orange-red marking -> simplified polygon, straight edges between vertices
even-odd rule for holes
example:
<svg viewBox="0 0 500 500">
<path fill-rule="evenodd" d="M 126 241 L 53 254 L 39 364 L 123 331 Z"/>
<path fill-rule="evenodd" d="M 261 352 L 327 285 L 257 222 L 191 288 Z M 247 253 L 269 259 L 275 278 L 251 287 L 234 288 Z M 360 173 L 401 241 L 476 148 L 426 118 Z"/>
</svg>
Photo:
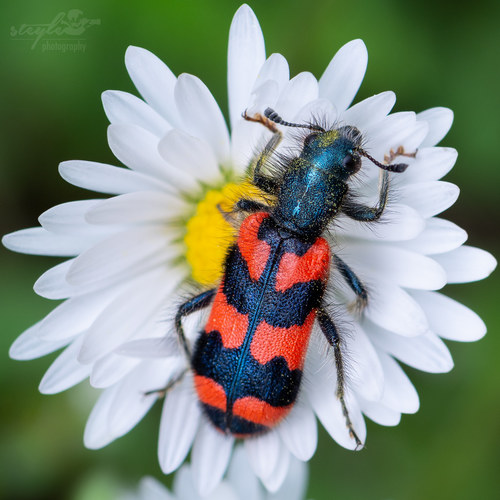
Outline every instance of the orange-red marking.
<svg viewBox="0 0 500 500">
<path fill-rule="evenodd" d="M 223 387 L 212 379 L 204 376 L 194 375 L 194 382 L 198 396 L 201 402 L 226 412 L 227 404 L 227 399 Z"/>
<path fill-rule="evenodd" d="M 270 254 L 271 248 L 267 242 L 259 240 L 257 236 L 259 228 L 263 220 L 270 215 L 264 212 L 260 212 L 249 216 L 245 219 L 240 229 L 238 241 L 238 247 L 243 257 L 247 264 L 250 276 L 254 281 L 258 281 L 264 270 Z"/>
<path fill-rule="evenodd" d="M 316 313 L 314 309 L 308 315 L 303 325 L 295 325 L 288 328 L 272 327 L 263 320 L 258 325 L 252 339 L 250 347 L 251 354 L 259 363 L 264 364 L 276 357 L 282 356 L 286 360 L 290 370 L 301 369 L 303 365 L 309 339 Z"/>
<path fill-rule="evenodd" d="M 295 284 L 320 279 L 324 280 L 328 277 L 330 254 L 329 246 L 325 239 L 319 237 L 301 258 L 293 253 L 285 253 L 281 259 L 276 279 L 276 291 L 284 292 Z"/>
<path fill-rule="evenodd" d="M 220 333 L 224 348 L 237 348 L 241 346 L 247 332 L 248 326 L 248 316 L 238 312 L 236 308 L 228 303 L 225 295 L 223 291 L 223 285 L 221 285 L 214 300 L 209 318 L 204 330 L 208 333 L 215 330 Z"/>
<path fill-rule="evenodd" d="M 273 426 L 287 414 L 292 408 L 293 404 L 283 407 L 274 407 L 264 401 L 251 396 L 247 396 L 236 400 L 233 405 L 233 414 L 252 422 L 266 426 Z"/>
</svg>

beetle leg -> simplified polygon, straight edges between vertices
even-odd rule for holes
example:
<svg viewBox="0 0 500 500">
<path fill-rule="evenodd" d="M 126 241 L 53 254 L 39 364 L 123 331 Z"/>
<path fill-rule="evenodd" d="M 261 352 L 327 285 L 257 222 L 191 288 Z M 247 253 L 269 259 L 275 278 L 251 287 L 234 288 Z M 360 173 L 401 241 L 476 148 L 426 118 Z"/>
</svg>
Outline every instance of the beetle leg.
<svg viewBox="0 0 500 500">
<path fill-rule="evenodd" d="M 345 377 L 342 354 L 340 346 L 340 338 L 336 327 L 329 315 L 323 308 L 319 308 L 317 312 L 317 318 L 322 331 L 330 345 L 333 347 L 337 377 L 337 396 L 340 402 L 347 427 L 349 431 L 349 435 L 356 441 L 356 449 L 362 448 L 363 444 L 355 432 L 345 401 Z"/>
<path fill-rule="evenodd" d="M 336 255 L 333 255 L 334 262 L 336 266 L 345 280 L 356 295 L 356 301 L 351 305 L 355 312 L 361 313 L 366 306 L 367 305 L 368 297 L 366 289 L 360 280 L 354 272 L 341 258 Z"/>
<path fill-rule="evenodd" d="M 261 173 L 261 169 L 268 161 L 283 138 L 282 132 L 277 128 L 276 124 L 262 114 L 258 113 L 252 116 L 247 115 L 246 110 L 242 115 L 245 120 L 260 123 L 273 132 L 273 135 L 257 158 L 253 173 L 253 183 L 260 189 L 270 194 L 277 194 L 279 187 L 279 182 Z"/>
<path fill-rule="evenodd" d="M 192 313 L 209 306 L 216 292 L 215 288 L 205 291 L 183 303 L 178 309 L 175 318 L 175 326 L 178 337 L 183 348 L 190 362 L 191 362 L 191 351 L 184 333 L 182 325 L 182 318 Z"/>
<path fill-rule="evenodd" d="M 371 207 L 347 201 L 343 206 L 342 210 L 346 215 L 355 220 L 363 222 L 370 222 L 379 220 L 385 209 L 387 203 L 389 188 L 389 173 L 385 170 L 381 170 L 379 178 L 379 200 L 376 207 Z"/>
</svg>

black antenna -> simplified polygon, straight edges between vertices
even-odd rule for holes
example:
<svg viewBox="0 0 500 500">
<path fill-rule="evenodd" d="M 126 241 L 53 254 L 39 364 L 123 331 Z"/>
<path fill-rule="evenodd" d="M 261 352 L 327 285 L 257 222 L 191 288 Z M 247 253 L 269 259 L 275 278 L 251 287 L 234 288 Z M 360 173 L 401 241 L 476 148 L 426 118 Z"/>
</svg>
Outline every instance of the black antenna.
<svg viewBox="0 0 500 500">
<path fill-rule="evenodd" d="M 390 164 L 386 165 L 381 163 L 376 160 L 370 155 L 363 150 L 359 149 L 358 151 L 361 155 L 366 157 L 376 165 L 382 169 L 391 172 L 395 172 L 399 173 L 403 172 L 407 169 L 408 165 L 408 164 L 401 163 L 395 164 Z"/>
<path fill-rule="evenodd" d="M 275 123 L 285 126 L 289 127 L 304 128 L 311 130 L 315 130 L 321 132 L 326 132 L 323 128 L 318 125 L 310 124 L 298 124 L 284 121 L 274 110 L 270 108 L 266 108 L 264 112 L 264 116 Z"/>
</svg>

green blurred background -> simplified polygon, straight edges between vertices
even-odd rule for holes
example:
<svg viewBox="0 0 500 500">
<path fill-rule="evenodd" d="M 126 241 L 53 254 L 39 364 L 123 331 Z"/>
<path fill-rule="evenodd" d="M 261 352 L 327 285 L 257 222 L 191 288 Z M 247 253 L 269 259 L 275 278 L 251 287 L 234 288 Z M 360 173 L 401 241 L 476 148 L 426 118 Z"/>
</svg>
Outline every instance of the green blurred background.
<svg viewBox="0 0 500 500">
<path fill-rule="evenodd" d="M 190 72 L 202 78 L 226 111 L 226 56 L 228 28 L 239 2 L 227 0 L 99 1 L 93 0 L 70 2 L 26 0 L 0 3 L 1 34 L 0 39 L 4 68 L 1 80 L 0 195 L 2 202 L 1 234 L 36 224 L 38 214 L 58 203 L 93 196 L 67 184 L 58 177 L 57 164 L 66 159 L 84 159 L 116 163 L 106 144 L 107 121 L 100 103 L 100 93 L 107 88 L 135 92 L 124 67 L 124 51 L 129 44 L 146 47 L 165 61 L 175 73 Z M 469 231 L 469 243 L 499 254 L 498 188 L 500 181 L 498 158 L 499 119 L 500 3 L 496 1 L 458 2 L 384 0 L 380 1 L 333 2 L 273 1 L 254 0 L 250 3 L 259 18 L 266 40 L 267 53 L 280 52 L 288 58 L 292 74 L 308 69 L 319 77 L 337 48 L 353 38 L 363 37 L 370 53 L 369 68 L 357 99 L 391 88 L 398 96 L 396 110 L 422 110 L 439 104 L 455 111 L 455 125 L 442 143 L 459 149 L 459 162 L 446 179 L 461 186 L 460 200 L 444 215 Z M 446 292 L 478 312 L 488 324 L 489 335 L 472 345 L 449 343 L 457 367 L 450 374 L 434 375 L 407 370 L 420 394 L 422 408 L 416 415 L 404 416 L 398 428 L 386 428 L 368 422 L 368 447 L 360 453 L 347 452 L 322 432 L 318 451 L 311 462 L 310 499 L 491 499 L 500 497 L 499 341 L 498 272 L 485 282 L 448 287 Z M 0 341 L 1 362 L 0 497 L 8 499 L 111 499 L 121 487 L 134 486 L 145 473 L 166 481 L 157 465 L 156 450 L 159 408 L 155 408 L 133 432 L 100 451 L 85 450 L 82 443 L 84 424 L 95 397 L 84 384 L 57 396 L 41 396 L 36 385 L 54 356 L 24 363 L 9 360 L 7 352 L 15 337 L 53 308 L 55 303 L 37 297 L 32 290 L 33 281 L 55 260 L 12 254 L 1 248 L 0 316 L 3 326 Z M 32 50 L 32 41 L 12 39 L 11 27 L 34 23 L 49 23 L 59 12 L 80 9 L 86 17 L 101 20 L 82 35 L 85 52 L 44 51 L 41 42 Z"/>
</svg>

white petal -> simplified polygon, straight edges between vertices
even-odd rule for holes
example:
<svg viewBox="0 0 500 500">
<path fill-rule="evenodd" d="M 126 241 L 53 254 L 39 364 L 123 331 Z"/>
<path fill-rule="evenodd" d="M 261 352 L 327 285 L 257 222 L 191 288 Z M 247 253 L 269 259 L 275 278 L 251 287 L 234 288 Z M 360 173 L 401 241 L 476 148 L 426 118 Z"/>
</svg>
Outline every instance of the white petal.
<svg viewBox="0 0 500 500">
<path fill-rule="evenodd" d="M 176 81 L 176 77 L 164 63 L 152 53 L 140 47 L 128 46 L 125 56 L 125 63 L 130 76 L 136 87 L 147 102 L 172 125 L 177 125 L 179 119 L 174 100 L 173 91 Z"/>
<path fill-rule="evenodd" d="M 179 196 L 173 196 L 166 192 L 150 191 L 137 191 L 139 192 L 125 194 L 105 200 L 100 202 L 87 212 L 85 217 L 88 223 L 101 225 L 116 224 L 155 223 L 165 222 L 176 218 L 185 211 L 187 206 Z"/>
<path fill-rule="evenodd" d="M 2 243 L 8 249 L 16 252 L 36 255 L 57 256 L 73 256 L 77 255 L 93 244 L 94 240 L 90 237 L 58 234 L 49 232 L 44 229 L 39 227 L 20 230 L 3 236 Z"/>
<path fill-rule="evenodd" d="M 99 389 L 106 389 L 119 382 L 122 378 L 126 376 L 140 363 L 140 359 L 130 358 L 120 356 L 114 353 L 105 354 L 92 365 L 92 369 L 89 380 L 92 387 Z"/>
<path fill-rule="evenodd" d="M 268 496 L 268 500 L 303 500 L 306 496 L 308 472 L 307 465 L 303 462 L 292 457 L 291 458 L 287 474 L 280 489 L 275 493 Z M 249 499 L 255 497 L 248 497 Z"/>
<path fill-rule="evenodd" d="M 166 336 L 159 338 L 149 338 L 134 340 L 127 342 L 116 349 L 115 353 L 125 356 L 141 358 L 163 358 L 177 356 L 181 354 L 179 341 L 176 337 L 170 336 Z"/>
<path fill-rule="evenodd" d="M 243 173 L 250 164 L 256 154 L 262 150 L 271 136 L 270 132 L 261 125 L 241 119 L 235 123 L 232 132 L 231 148 L 232 164 L 237 173 Z"/>
<path fill-rule="evenodd" d="M 310 407 L 306 404 L 297 402 L 291 412 L 283 423 L 277 429 L 285 445 L 292 454 L 300 460 L 308 461 L 313 455 L 316 450 L 317 442 L 317 425 L 314 413 Z"/>
<path fill-rule="evenodd" d="M 440 289 L 446 284 L 446 273 L 434 260 L 421 254 L 400 248 L 393 245 L 361 244 L 356 243 L 349 246 L 349 256 L 344 259 L 348 262 L 353 269 L 360 270 L 366 276 L 368 281 L 374 281 L 378 278 L 404 287 L 420 289 Z"/>
<path fill-rule="evenodd" d="M 413 240 L 401 244 L 408 249 L 424 254 L 429 255 L 438 254 L 448 252 L 457 248 L 463 244 L 467 239 L 467 233 L 457 225 L 449 221 L 435 217 L 426 220 L 426 228 Z"/>
<path fill-rule="evenodd" d="M 65 390 L 77 384 L 89 376 L 90 372 L 90 367 L 82 364 L 77 361 L 77 354 L 81 346 L 82 339 L 81 337 L 76 340 L 59 355 L 51 365 L 42 379 L 39 388 L 40 392 L 44 394 L 54 394 Z"/>
<path fill-rule="evenodd" d="M 425 229 L 425 220 L 418 213 L 415 209 L 403 204 L 392 203 L 387 208 L 381 218 L 380 223 L 374 224 L 361 223 L 343 216 L 339 217 L 338 222 L 338 227 L 335 228 L 336 233 L 343 236 L 348 236 L 370 240 L 381 241 L 405 241 L 413 239 Z"/>
<path fill-rule="evenodd" d="M 248 456 L 249 461 L 256 475 L 260 478 L 266 477 L 269 473 L 269 472 L 274 470 L 279 459 L 280 447 L 281 445 L 279 436 L 277 432 L 272 431 L 270 432 L 252 439 L 248 439 L 243 442 Z"/>
<path fill-rule="evenodd" d="M 158 452 L 159 460 L 162 471 L 167 474 L 177 469 L 184 459 L 189 451 L 197 430 L 200 418 L 200 411 L 198 402 L 193 392 L 193 383 L 191 377 L 186 376 L 183 381 L 175 387 L 167 394 L 163 408 L 160 429 Z"/>
<path fill-rule="evenodd" d="M 154 393 L 148 394 L 145 389 L 148 385 L 150 379 L 158 369 L 161 369 L 162 365 L 154 362 L 147 364 L 143 363 L 120 382 L 114 399 L 109 411 L 109 427 L 115 436 L 122 436 L 128 432 L 141 420 L 158 398 L 158 394 Z"/>
<path fill-rule="evenodd" d="M 199 494 L 206 495 L 211 493 L 221 480 L 228 465 L 234 441 L 234 437 L 224 435 L 215 429 L 212 424 L 207 421 L 203 421 L 200 426 L 192 448 L 191 459 L 192 469 Z"/>
<path fill-rule="evenodd" d="M 152 477 L 145 477 L 140 480 L 139 486 L 139 500 L 176 500 L 171 494 L 166 487 L 162 485 L 159 481 Z"/>
<path fill-rule="evenodd" d="M 134 125 L 129 125 L 121 124 L 111 124 L 108 128 L 108 140 L 110 148 L 115 156 L 124 164 L 135 171 L 166 181 L 170 191 L 176 191 L 172 188 L 177 185 L 176 182 L 178 176 L 182 182 L 187 174 L 179 173 L 167 164 L 159 154 L 157 150 L 158 148 L 159 139 L 155 136 L 146 130 Z"/>
<path fill-rule="evenodd" d="M 102 200 L 82 200 L 73 202 L 65 203 L 55 206 L 46 211 L 39 216 L 39 221 L 45 230 L 53 233 L 66 234 L 82 235 L 82 233 L 94 235 L 101 229 L 89 225 L 85 220 L 85 213 L 88 211 Z"/>
<path fill-rule="evenodd" d="M 327 431 L 337 443 L 346 448 L 354 450 L 357 446 L 355 440 L 350 437 L 340 402 L 336 395 L 336 373 L 332 360 L 324 357 L 328 344 L 319 331 L 311 337 L 311 343 L 306 360 L 305 371 L 307 386 L 305 393 L 319 419 Z M 366 426 L 358 405 L 352 393 L 347 388 L 346 393 L 346 403 L 353 426 L 360 440 L 364 443 L 366 436 Z"/>
<path fill-rule="evenodd" d="M 358 90 L 365 74 L 368 58 L 366 47 L 362 40 L 358 39 L 345 44 L 335 55 L 329 64 L 319 81 L 319 86 L 320 96 L 328 98 L 333 102 L 339 112 L 344 111 L 352 101 Z"/>
<path fill-rule="evenodd" d="M 384 374 L 377 353 L 369 339 L 363 330 L 357 324 L 353 324 L 351 332 L 343 338 L 346 369 L 348 373 L 347 378 L 350 388 L 366 400 L 371 401 L 375 401 L 380 399 L 382 395 L 384 384 Z"/>
<path fill-rule="evenodd" d="M 239 8 L 234 16 L 230 29 L 228 51 L 228 90 L 231 124 L 234 125 L 248 105 L 251 90 L 257 77 L 258 72 L 265 60 L 265 48 L 263 35 L 256 16 L 248 5 L 244 4 Z"/>
<path fill-rule="evenodd" d="M 87 421 L 84 433 L 84 446 L 90 449 L 99 449 L 113 441 L 116 437 L 111 432 L 108 425 L 108 417 L 110 409 L 119 387 L 115 386 L 102 392 L 99 398 L 93 408 Z"/>
<path fill-rule="evenodd" d="M 480 317 L 474 312 L 465 306 L 454 300 L 440 293 L 432 292 L 412 292 L 412 294 L 419 303 L 425 312 L 427 316 L 431 330 L 441 337 L 452 340 L 461 341 L 474 341 L 483 337 L 486 332 L 486 326 Z"/>
<path fill-rule="evenodd" d="M 379 328 L 374 325 L 365 325 L 365 329 L 370 331 L 370 338 L 379 348 L 394 356 L 406 364 L 420 370 L 435 373 L 444 373 L 450 371 L 453 367 L 453 361 L 447 347 L 439 338 L 439 337 L 430 331 L 416 337 L 406 338 L 386 331 Z"/>
<path fill-rule="evenodd" d="M 380 425 L 389 426 L 394 426 L 398 425 L 401 419 L 401 413 L 388 408 L 379 402 L 375 402 L 371 401 L 361 400 L 360 405 L 362 412 L 369 418 L 373 421 Z"/>
<path fill-rule="evenodd" d="M 44 356 L 68 344 L 71 340 L 71 338 L 55 341 L 45 341 L 40 339 L 38 335 L 41 322 L 39 322 L 23 332 L 14 342 L 10 348 L 9 355 L 12 359 L 19 360 L 29 360 Z"/>
<path fill-rule="evenodd" d="M 436 107 L 423 111 L 417 115 L 417 119 L 428 122 L 429 126 L 429 131 L 427 136 L 421 146 L 434 146 L 440 142 L 448 132 L 453 122 L 453 111 L 447 108 L 441 107 Z"/>
<path fill-rule="evenodd" d="M 290 461 L 290 454 L 285 446 L 280 446 L 279 455 L 275 468 L 262 478 L 263 483 L 268 491 L 272 493 L 277 491 L 281 486 L 287 474 Z"/>
<path fill-rule="evenodd" d="M 318 83 L 314 76 L 308 72 L 301 72 L 289 81 L 283 90 L 276 104 L 276 111 L 282 116 L 284 120 L 290 121 L 294 120 L 297 113 L 309 102 L 318 98 Z"/>
<path fill-rule="evenodd" d="M 140 268 L 150 267 L 150 263 L 158 260 L 160 253 L 164 262 L 172 255 L 172 247 L 169 247 L 166 236 L 159 228 L 139 227 L 116 234 L 92 247 L 77 257 L 72 263 L 67 275 L 67 279 L 70 284 L 82 286 L 86 284 L 104 282 L 115 275 L 123 277 L 123 273 L 131 274 L 132 270 Z"/>
<path fill-rule="evenodd" d="M 128 340 L 152 318 L 164 304 L 165 299 L 176 285 L 175 280 L 170 281 L 171 277 L 168 272 L 159 270 L 143 275 L 139 280 L 136 280 L 119 295 L 101 312 L 87 332 L 79 357 L 80 362 L 90 364 Z"/>
<path fill-rule="evenodd" d="M 66 276 L 68 271 L 75 259 L 70 259 L 51 268 L 41 275 L 34 285 L 34 291 L 39 295 L 45 298 L 56 300 L 60 299 L 64 299 L 71 296 L 76 293 L 76 289 L 66 281 Z"/>
<path fill-rule="evenodd" d="M 422 217 L 427 218 L 439 214 L 454 204 L 458 197 L 460 191 L 458 187 L 452 183 L 441 181 L 432 181 L 428 182 L 415 183 L 400 187 L 398 190 L 398 194 L 405 203 L 417 210 Z"/>
<path fill-rule="evenodd" d="M 152 108 L 143 101 L 135 96 L 126 92 L 109 90 L 102 93 L 102 98 L 103 106 L 110 123 L 122 123 L 132 125 L 136 125 L 147 130 L 159 138 L 165 134 L 172 126 Z"/>
<path fill-rule="evenodd" d="M 399 287 L 389 282 L 377 281 L 376 287 L 370 288 L 368 304 L 364 312 L 365 316 L 375 323 L 390 331 L 405 337 L 414 337 L 425 333 L 428 329 L 427 319 L 424 312 L 417 302 L 406 292 Z"/>
<path fill-rule="evenodd" d="M 386 91 L 370 97 L 354 105 L 345 111 L 340 117 L 341 121 L 347 125 L 355 126 L 363 130 L 371 126 L 385 118 L 394 106 L 396 99 L 394 92 L 390 91 Z"/>
<path fill-rule="evenodd" d="M 277 83 L 280 91 L 282 90 L 289 80 L 289 67 L 286 59 L 281 54 L 273 53 L 268 58 L 261 67 L 255 82 L 254 88 L 259 87 L 264 82 L 271 80 Z"/>
<path fill-rule="evenodd" d="M 400 179 L 406 182 L 420 182 L 438 180 L 444 176 L 452 169 L 455 164 L 458 154 L 456 150 L 452 148 L 437 147 L 427 148 L 419 148 L 416 159 Z"/>
<path fill-rule="evenodd" d="M 319 98 L 309 102 L 295 115 L 294 120 L 295 122 L 300 123 L 308 122 L 317 118 L 318 118 L 328 124 L 334 124 L 337 119 L 337 110 L 331 102 L 323 98 Z"/>
<path fill-rule="evenodd" d="M 220 172 L 214 152 L 207 142 L 179 130 L 173 130 L 160 140 L 158 148 L 160 155 L 170 164 L 178 170 L 197 180 L 212 182 L 220 176 Z"/>
<path fill-rule="evenodd" d="M 496 259 L 488 251 L 473 247 L 464 245 L 452 251 L 434 256 L 435 260 L 444 268 L 447 274 L 448 283 L 463 283 L 480 280 L 489 276 L 496 267 L 497 263 Z"/>
<path fill-rule="evenodd" d="M 47 341 L 57 341 L 70 338 L 75 335 L 88 329 L 97 316 L 110 302 L 119 291 L 117 290 L 106 290 L 102 292 L 96 292 L 89 294 L 68 299 L 53 310 L 41 321 L 39 329 L 39 337 Z"/>
<path fill-rule="evenodd" d="M 219 163 L 224 164 L 228 162 L 229 158 L 229 136 L 223 115 L 217 103 L 209 90 L 201 80 L 192 75 L 187 74 L 183 74 L 179 76 L 174 92 L 176 102 L 183 124 L 182 129 L 189 134 L 204 140 L 210 145 L 214 152 Z"/>
<path fill-rule="evenodd" d="M 169 189 L 168 185 L 160 180 L 126 168 L 117 167 L 101 163 L 79 160 L 73 160 L 60 163 L 59 168 L 59 172 L 62 178 L 73 185 L 101 193 L 120 194 L 142 190 L 151 190 L 151 189 L 164 191 Z"/>
<path fill-rule="evenodd" d="M 384 377 L 385 381 L 383 398 L 381 402 L 393 411 L 407 413 L 415 413 L 419 407 L 419 399 L 418 394 L 410 380 L 396 361 L 391 356 L 379 351 L 379 358 L 384 370 Z"/>
<path fill-rule="evenodd" d="M 262 495 L 261 486 L 257 478 L 253 473 L 249 473 L 250 464 L 247 455 L 246 451 L 242 445 L 237 445 L 234 449 L 227 476 L 228 482 L 232 485 L 239 500 L 246 500 L 261 499 Z"/>
</svg>

